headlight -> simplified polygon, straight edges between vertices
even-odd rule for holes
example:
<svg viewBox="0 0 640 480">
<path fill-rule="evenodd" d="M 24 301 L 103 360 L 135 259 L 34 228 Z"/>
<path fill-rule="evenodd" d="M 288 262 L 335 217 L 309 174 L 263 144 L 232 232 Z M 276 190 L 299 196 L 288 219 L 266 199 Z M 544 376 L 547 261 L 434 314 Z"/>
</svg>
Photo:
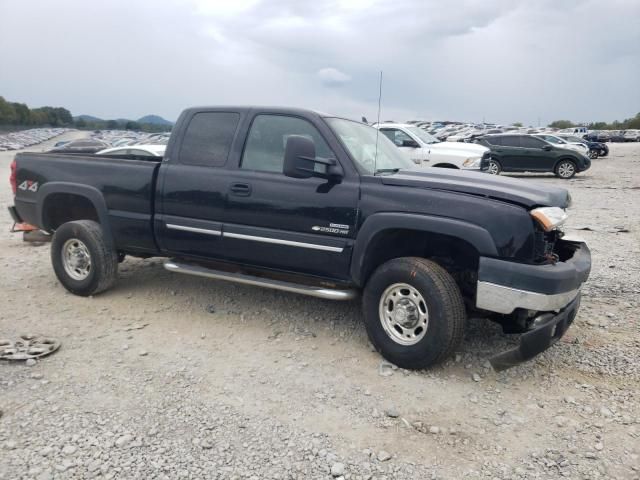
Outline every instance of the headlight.
<svg viewBox="0 0 640 480">
<path fill-rule="evenodd" d="M 463 166 L 469 168 L 480 167 L 481 158 L 479 157 L 471 157 L 467 159 L 463 162 Z"/>
<path fill-rule="evenodd" d="M 542 208 L 537 208 L 530 211 L 531 216 L 535 219 L 544 230 L 548 232 L 551 231 L 564 223 L 568 217 L 567 213 L 562 208 L 556 207 L 544 207 Z"/>
</svg>

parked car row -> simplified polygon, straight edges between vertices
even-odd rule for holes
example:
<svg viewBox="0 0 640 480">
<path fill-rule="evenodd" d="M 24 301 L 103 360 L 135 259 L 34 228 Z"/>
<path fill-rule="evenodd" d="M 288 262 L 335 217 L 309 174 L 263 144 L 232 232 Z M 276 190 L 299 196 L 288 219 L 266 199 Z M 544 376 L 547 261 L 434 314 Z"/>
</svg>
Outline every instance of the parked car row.
<svg viewBox="0 0 640 480">
<path fill-rule="evenodd" d="M 640 141 L 640 130 L 636 129 L 630 129 L 626 130 L 591 130 L 584 135 L 584 138 L 589 141 L 602 142 L 636 142 Z"/>
<path fill-rule="evenodd" d="M 375 126 L 415 164 L 422 166 L 484 171 L 496 175 L 502 172 L 551 172 L 563 179 L 570 179 L 577 173 L 587 170 L 591 164 L 591 158 L 597 158 L 601 146 L 609 152 L 604 144 L 594 144 L 593 149 L 582 139 L 568 135 L 564 137 L 543 133 L 533 134 L 521 134 L 516 131 L 483 135 L 476 138 L 475 143 L 441 142 L 435 137 L 415 125 L 396 123 L 383 123 Z"/>
<path fill-rule="evenodd" d="M 157 157 L 163 155 L 169 135 L 168 133 L 151 133 L 130 131 L 112 130 L 106 130 L 104 131 L 96 131 L 88 138 L 80 139 L 72 141 L 66 141 L 58 142 L 50 152 L 65 153 L 99 154 L 120 155 L 151 156 Z"/>
<path fill-rule="evenodd" d="M 523 134 L 552 133 L 557 130 L 548 127 L 532 128 L 530 127 L 508 126 L 490 123 L 483 123 L 479 124 L 455 122 L 432 122 L 416 121 L 414 120 L 407 123 L 427 131 L 431 135 L 441 141 L 454 142 L 472 142 L 483 135 L 503 133 L 509 132 Z"/>
<path fill-rule="evenodd" d="M 32 129 L 0 134 L 0 151 L 18 150 L 41 143 L 64 133 L 69 129 L 61 128 L 35 128 L 37 129 Z"/>
</svg>

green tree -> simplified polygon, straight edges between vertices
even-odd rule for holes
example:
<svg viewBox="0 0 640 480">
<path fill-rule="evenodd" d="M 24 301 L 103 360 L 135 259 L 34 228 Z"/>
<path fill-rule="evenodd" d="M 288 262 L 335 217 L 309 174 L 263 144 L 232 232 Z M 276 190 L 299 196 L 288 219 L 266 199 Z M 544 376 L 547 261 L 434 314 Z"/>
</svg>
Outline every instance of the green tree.
<svg viewBox="0 0 640 480">
<path fill-rule="evenodd" d="M 0 96 L 0 125 L 10 125 L 15 123 L 16 117 L 16 113 L 12 103 L 7 102 L 4 98 Z"/>
<path fill-rule="evenodd" d="M 515 122 L 511 125 L 513 126 L 518 127 L 523 127 L 523 123 L 521 122 Z"/>
<path fill-rule="evenodd" d="M 141 128 L 140 124 L 138 122 L 132 121 L 127 121 L 125 125 L 125 130 L 140 130 Z"/>
<path fill-rule="evenodd" d="M 560 129 L 571 128 L 576 126 L 574 123 L 569 120 L 558 120 L 551 122 L 548 126 L 552 128 L 556 128 Z"/>
<path fill-rule="evenodd" d="M 115 120 L 108 120 L 106 123 L 106 124 L 105 128 L 108 129 L 112 130 L 120 128 L 119 127 L 119 125 L 117 121 Z"/>
</svg>

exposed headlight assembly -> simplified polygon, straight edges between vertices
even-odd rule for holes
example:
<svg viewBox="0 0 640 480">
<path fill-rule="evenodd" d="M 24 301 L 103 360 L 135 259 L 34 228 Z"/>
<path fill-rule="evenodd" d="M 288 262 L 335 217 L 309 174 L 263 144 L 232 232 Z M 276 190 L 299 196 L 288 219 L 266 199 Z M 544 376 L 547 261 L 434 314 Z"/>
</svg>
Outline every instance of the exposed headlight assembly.
<svg viewBox="0 0 640 480">
<path fill-rule="evenodd" d="M 555 229 L 564 223 L 568 217 L 568 216 L 564 209 L 557 207 L 543 207 L 541 208 L 537 208 L 530 211 L 531 216 L 537 221 L 544 231 L 549 232 Z"/>
</svg>

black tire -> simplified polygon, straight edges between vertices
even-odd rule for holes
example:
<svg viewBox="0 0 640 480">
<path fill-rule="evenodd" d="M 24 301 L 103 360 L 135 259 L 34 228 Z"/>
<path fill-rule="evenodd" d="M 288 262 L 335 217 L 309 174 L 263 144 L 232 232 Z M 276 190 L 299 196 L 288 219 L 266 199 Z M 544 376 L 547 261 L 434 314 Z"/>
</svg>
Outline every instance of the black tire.
<svg viewBox="0 0 640 480">
<path fill-rule="evenodd" d="M 80 220 L 65 223 L 56 230 L 52 240 L 51 251 L 51 259 L 56 276 L 65 288 L 73 294 L 81 296 L 90 296 L 106 290 L 112 286 L 117 278 L 118 258 L 117 252 L 105 242 L 103 231 L 99 223 L 89 220 Z M 89 267 L 85 263 L 75 271 L 69 265 L 70 261 L 63 258 L 68 248 L 85 252 L 80 255 L 84 261 L 87 256 L 88 251 Z M 81 278 L 85 273 L 87 277 Z"/>
<path fill-rule="evenodd" d="M 572 178 L 575 174 L 577 169 L 575 163 L 570 160 L 561 160 L 556 166 L 555 171 L 555 175 L 560 178 L 564 179 L 568 179 Z"/>
<path fill-rule="evenodd" d="M 502 167 L 500 163 L 497 159 L 493 158 L 491 158 L 488 164 L 487 173 L 495 175 L 499 175 L 502 171 Z"/>
<path fill-rule="evenodd" d="M 590 150 L 589 153 L 589 158 L 592 159 L 596 159 L 599 157 L 599 153 L 598 150 Z"/>
<path fill-rule="evenodd" d="M 415 257 L 404 257 L 391 260 L 383 264 L 372 274 L 364 290 L 363 305 L 365 325 L 370 341 L 385 359 L 402 368 L 413 369 L 425 368 L 440 362 L 453 354 L 462 342 L 466 318 L 464 303 L 459 287 L 449 273 L 433 261 Z M 385 299 L 390 298 L 385 292 L 404 284 L 408 285 L 422 296 L 427 314 L 427 322 L 419 340 L 416 337 L 416 344 L 402 345 L 397 338 L 407 331 L 413 333 L 419 330 L 414 327 L 404 330 L 404 325 L 394 333 L 388 333 L 386 329 L 391 328 L 383 317 L 383 311 L 387 318 L 395 317 L 388 308 Z M 402 299 L 411 297 L 398 297 Z"/>
</svg>

